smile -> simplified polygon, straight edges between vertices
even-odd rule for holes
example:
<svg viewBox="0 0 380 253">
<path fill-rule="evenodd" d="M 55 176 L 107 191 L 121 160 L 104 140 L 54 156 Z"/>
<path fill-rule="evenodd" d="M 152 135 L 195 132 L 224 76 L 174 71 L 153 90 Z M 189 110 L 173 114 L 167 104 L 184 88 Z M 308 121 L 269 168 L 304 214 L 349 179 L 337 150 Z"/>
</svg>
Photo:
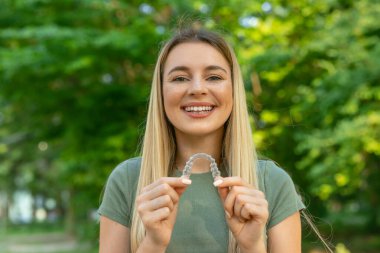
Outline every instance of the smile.
<svg viewBox="0 0 380 253">
<path fill-rule="evenodd" d="M 215 107 L 211 106 L 188 106 L 184 107 L 184 109 L 186 112 L 208 112 L 210 111 Z"/>
</svg>

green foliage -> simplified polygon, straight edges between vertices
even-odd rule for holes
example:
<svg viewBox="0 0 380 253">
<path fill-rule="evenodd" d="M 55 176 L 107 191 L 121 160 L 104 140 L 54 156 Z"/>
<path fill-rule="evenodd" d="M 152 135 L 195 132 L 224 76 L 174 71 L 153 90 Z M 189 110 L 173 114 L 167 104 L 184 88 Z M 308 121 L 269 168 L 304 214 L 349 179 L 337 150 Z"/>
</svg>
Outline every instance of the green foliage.
<svg viewBox="0 0 380 253">
<path fill-rule="evenodd" d="M 301 17 L 302 22 L 298 22 L 300 17 L 288 17 L 285 22 L 293 24 L 284 37 L 273 45 L 252 58 L 252 68 L 259 73 L 263 87 L 263 95 L 256 98 L 261 104 L 257 111 L 260 124 L 255 134 L 260 137 L 261 150 L 268 153 L 291 171 L 295 179 L 308 194 L 317 197 L 312 199 L 311 208 L 315 205 L 326 206 L 331 213 L 343 211 L 348 200 L 356 200 L 360 212 L 368 212 L 374 215 L 367 215 L 367 225 L 373 228 L 379 226 L 378 215 L 373 208 L 380 203 L 376 195 L 380 188 L 375 178 L 379 179 L 380 125 L 380 102 L 378 85 L 380 80 L 379 47 L 380 26 L 376 20 L 380 12 L 380 5 L 370 1 L 346 4 L 330 0 L 329 4 L 316 2 L 312 5 L 298 6 L 306 16 Z M 328 200 L 328 205 L 317 203 Z M 288 150 L 291 145 L 294 150 Z"/>
<path fill-rule="evenodd" d="M 374 230 L 379 227 L 379 217 L 373 207 L 379 206 L 380 176 L 380 86 L 380 25 L 378 21 L 380 5 L 377 1 L 260 1 L 147 1 L 143 3 L 139 1 L 39 0 L 3 0 L 0 5 L 0 189 L 9 192 L 19 188 L 28 188 L 34 193 L 57 198 L 65 190 L 72 192 L 72 202 L 77 212 L 73 217 L 78 220 L 86 219 L 89 210 L 97 208 L 100 194 L 109 173 L 116 164 L 138 153 L 138 142 L 143 130 L 147 101 L 154 65 L 161 41 L 166 39 L 178 21 L 194 17 L 206 27 L 221 31 L 235 48 L 244 73 L 249 102 L 255 122 L 253 134 L 260 153 L 276 160 L 289 172 L 304 194 L 311 200 L 310 208 L 316 216 L 326 215 L 334 221 L 335 214 L 342 211 L 365 213 L 367 227 Z"/>
</svg>

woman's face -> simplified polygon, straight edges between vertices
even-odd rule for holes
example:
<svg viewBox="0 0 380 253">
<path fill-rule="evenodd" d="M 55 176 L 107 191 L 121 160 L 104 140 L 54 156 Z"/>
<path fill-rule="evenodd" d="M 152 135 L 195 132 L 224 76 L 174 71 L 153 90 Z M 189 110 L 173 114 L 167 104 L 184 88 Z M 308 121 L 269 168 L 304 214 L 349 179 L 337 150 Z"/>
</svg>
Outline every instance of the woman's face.
<svg viewBox="0 0 380 253">
<path fill-rule="evenodd" d="M 233 104 L 233 96 L 231 74 L 231 70 L 228 63 L 221 53 L 209 44 L 201 42 L 187 42 L 178 45 L 173 48 L 168 56 L 164 66 L 163 77 L 163 93 L 164 107 L 167 117 L 174 127 L 177 134 L 189 136 L 204 136 L 217 133 L 221 134 L 224 130 L 224 125 L 231 113 Z"/>
</svg>

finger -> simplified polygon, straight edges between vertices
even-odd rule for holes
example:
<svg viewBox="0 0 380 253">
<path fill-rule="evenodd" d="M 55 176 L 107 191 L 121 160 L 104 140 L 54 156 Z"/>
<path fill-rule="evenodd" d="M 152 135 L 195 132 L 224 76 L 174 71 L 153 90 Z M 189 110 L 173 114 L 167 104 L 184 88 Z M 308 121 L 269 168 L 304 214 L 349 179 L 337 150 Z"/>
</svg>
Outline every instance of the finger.
<svg viewBox="0 0 380 253">
<path fill-rule="evenodd" d="M 245 186 L 252 189 L 253 187 L 247 183 L 242 179 L 239 177 L 224 177 L 226 178 L 219 177 L 218 179 L 214 181 L 214 186 L 218 187 L 218 191 L 221 198 L 224 203 L 226 199 L 230 190 L 233 186 Z"/>
<path fill-rule="evenodd" d="M 218 192 L 221 199 L 223 203 L 224 203 L 227 196 L 230 190 L 229 187 L 218 187 L 217 190 L 218 188 Z"/>
<path fill-rule="evenodd" d="M 162 177 L 151 184 L 146 186 L 142 189 L 142 192 L 150 191 L 152 189 L 158 186 L 158 185 L 166 183 L 167 184 L 174 188 L 180 188 L 187 187 L 190 183 L 191 185 L 191 179 L 190 181 L 186 180 L 182 180 L 184 179 L 180 177 Z"/>
<path fill-rule="evenodd" d="M 236 192 L 236 193 L 248 195 L 253 196 L 259 198 L 265 198 L 265 194 L 262 191 L 251 188 L 244 186 L 236 186 L 230 187 L 230 186 L 228 187 L 218 187 L 218 191 L 224 201 L 225 197 L 226 199 L 226 191 L 227 193 L 233 188 Z"/>
<path fill-rule="evenodd" d="M 261 199 L 253 198 L 255 199 L 251 200 L 244 205 L 241 211 L 241 216 L 245 218 L 248 218 L 248 216 L 258 216 L 268 216 L 269 211 L 268 210 L 268 203 L 266 199 Z"/>
<path fill-rule="evenodd" d="M 170 209 L 167 207 L 163 207 L 152 212 L 146 213 L 143 214 L 145 215 L 140 215 L 142 221 L 144 225 L 144 226 L 148 227 L 153 225 L 153 224 L 163 220 L 168 219 L 171 213 Z"/>
<path fill-rule="evenodd" d="M 223 201 L 224 202 L 228 194 L 232 188 L 231 186 L 223 186 L 225 187 L 220 186 L 222 187 L 218 187 L 218 191 L 220 196 Z M 239 192 L 247 194 L 252 194 L 248 191 L 252 190 L 246 187 L 242 186 L 233 186 L 236 187 L 241 187 L 242 190 Z M 217 186 L 218 186 L 222 183 L 218 183 Z M 214 184 L 215 186 L 215 181 Z"/>
<path fill-rule="evenodd" d="M 254 197 L 247 195 L 241 194 L 237 194 L 235 197 L 235 202 L 233 208 L 235 216 L 236 216 L 240 219 L 245 219 L 242 215 L 241 213 L 245 205 L 246 204 L 254 201 Z"/>
<path fill-rule="evenodd" d="M 242 209 L 241 212 L 241 216 L 243 219 L 250 220 L 254 219 L 263 223 L 266 223 L 267 220 L 269 215 L 268 208 L 268 206 L 264 203 L 246 203 Z"/>
<path fill-rule="evenodd" d="M 179 197 L 183 195 L 182 194 L 186 191 L 187 187 L 182 187 L 178 188 L 174 188 L 175 191 Z"/>
<path fill-rule="evenodd" d="M 224 200 L 224 208 L 232 218 L 233 214 L 234 216 L 234 205 L 235 201 L 236 191 L 235 192 L 232 186 L 230 190 L 227 191 L 229 192 L 228 193 Z M 225 187 L 226 190 L 226 188 L 229 189 L 227 188 L 229 187 Z"/>
<path fill-rule="evenodd" d="M 158 198 L 148 201 L 141 203 L 138 207 L 138 212 L 144 214 L 142 213 L 147 213 L 152 212 L 159 209 L 164 207 L 168 207 L 170 211 L 172 211 L 174 206 L 174 204 L 171 199 L 170 196 L 166 195 L 162 195 L 164 196 L 159 196 Z"/>
<path fill-rule="evenodd" d="M 213 185 L 218 188 L 218 192 L 223 202 L 224 202 L 224 201 L 227 196 L 229 191 L 229 187 L 218 187 L 223 181 L 223 178 L 219 176 L 215 178 L 214 179 Z"/>
<path fill-rule="evenodd" d="M 179 196 L 177 192 L 169 185 L 167 183 L 163 183 L 150 190 L 151 191 L 144 192 L 139 196 L 139 200 L 137 201 L 146 201 L 155 199 L 163 195 L 169 195 L 174 203 L 177 203 L 179 198 Z"/>
<path fill-rule="evenodd" d="M 217 184 L 217 187 L 224 187 L 241 186 L 245 186 L 250 188 L 254 188 L 254 187 L 246 182 L 246 181 L 239 177 L 224 177 L 219 179 L 223 181 L 222 182 Z"/>
<path fill-rule="evenodd" d="M 235 201 L 236 196 L 240 194 L 243 195 L 249 195 L 253 194 L 252 191 L 252 189 L 250 189 L 244 186 L 233 186 L 231 187 L 222 187 L 225 189 L 229 189 L 227 196 L 224 199 L 224 207 L 227 212 L 232 216 L 233 216 L 235 212 L 234 208 L 236 199 Z M 235 214 L 239 216 L 239 212 Z M 222 194 L 225 194 L 225 192 L 222 192 Z M 223 191 L 222 189 L 219 191 Z"/>
<path fill-rule="evenodd" d="M 213 186 L 214 185 L 216 187 L 222 183 L 223 183 L 223 178 L 220 176 L 218 176 L 214 178 Z"/>
<path fill-rule="evenodd" d="M 189 185 L 191 184 L 191 180 L 190 180 L 189 176 L 181 176 L 180 178 L 183 183 Z"/>
<path fill-rule="evenodd" d="M 252 204 L 248 203 L 243 207 L 245 208 L 242 208 L 240 215 L 243 219 L 250 220 L 251 218 L 251 214 L 249 208 L 255 208 L 253 207 L 248 207 Z"/>
</svg>

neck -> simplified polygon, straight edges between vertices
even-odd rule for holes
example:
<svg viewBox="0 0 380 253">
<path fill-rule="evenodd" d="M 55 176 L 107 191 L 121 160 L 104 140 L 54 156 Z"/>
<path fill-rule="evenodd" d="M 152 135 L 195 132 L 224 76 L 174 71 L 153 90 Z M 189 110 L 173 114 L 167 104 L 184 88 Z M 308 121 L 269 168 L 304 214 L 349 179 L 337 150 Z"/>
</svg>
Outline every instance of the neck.
<svg viewBox="0 0 380 253">
<path fill-rule="evenodd" d="M 176 131 L 177 152 L 176 153 L 176 165 L 178 169 L 182 171 L 184 167 L 186 162 L 193 154 L 198 153 L 205 153 L 211 155 L 216 161 L 219 164 L 221 160 L 221 154 L 223 137 L 224 131 L 219 131 L 211 135 L 203 136 L 188 136 Z M 210 162 L 204 159 L 196 159 L 192 167 L 192 173 L 200 173 L 207 172 L 211 169 L 209 168 Z"/>
</svg>

